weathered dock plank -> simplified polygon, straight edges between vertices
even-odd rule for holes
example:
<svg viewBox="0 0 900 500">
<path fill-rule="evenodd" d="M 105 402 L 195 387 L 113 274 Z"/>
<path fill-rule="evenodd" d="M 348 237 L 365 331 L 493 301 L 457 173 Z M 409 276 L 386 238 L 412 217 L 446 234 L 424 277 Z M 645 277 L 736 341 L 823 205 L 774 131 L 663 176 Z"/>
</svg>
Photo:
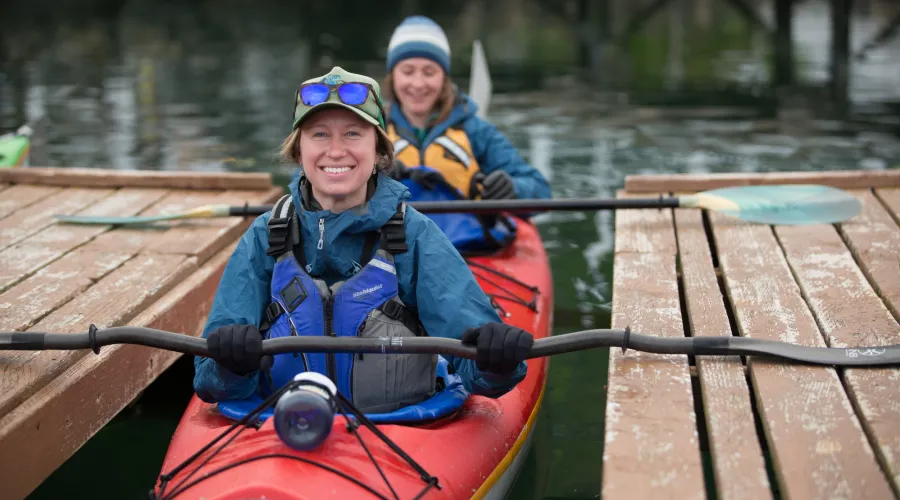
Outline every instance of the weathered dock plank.
<svg viewBox="0 0 900 500">
<path fill-rule="evenodd" d="M 730 335 L 735 327 L 740 335 L 812 346 L 856 346 L 900 343 L 898 304 L 900 296 L 900 216 L 900 171 L 845 171 L 712 174 L 706 175 L 629 176 L 624 183 L 629 196 L 655 197 L 658 192 L 677 193 L 744 185 L 811 183 L 830 185 L 852 191 L 864 203 L 861 215 L 836 225 L 773 227 L 746 223 L 711 213 L 709 228 L 703 228 L 701 216 L 694 210 L 674 209 L 686 324 L 690 335 Z M 743 383 L 738 358 L 698 356 L 696 360 L 717 497 L 732 498 L 774 496 L 788 498 L 899 498 L 900 422 L 900 369 L 839 369 L 748 357 Z M 662 268 L 649 263 L 665 258 L 670 249 L 658 250 L 648 237 L 632 246 L 654 254 L 631 273 L 646 278 L 631 285 L 639 290 L 658 281 Z M 645 305 L 643 293 L 617 298 L 614 291 L 613 316 Z M 640 437 L 646 444 L 669 441 L 668 433 L 654 429 Z M 631 475 L 632 484 L 652 482 L 658 477 L 653 469 Z M 642 415 L 635 413 L 620 418 L 619 427 L 643 426 Z M 728 390 L 734 391 L 731 398 L 713 396 Z M 744 433 L 742 440 L 722 429 Z M 768 471 L 761 472 L 760 451 Z M 614 269 L 621 267 L 618 253 Z M 628 268 L 636 267 L 629 255 Z M 604 476 L 611 467 L 604 463 Z M 725 295 L 718 289 L 721 279 Z"/>
<path fill-rule="evenodd" d="M 148 250 L 164 253 L 180 253 L 200 256 L 204 260 L 220 249 L 224 242 L 239 237 L 254 218 L 227 217 L 203 221 L 202 225 L 192 220 L 180 221 L 176 224 L 161 237 L 149 244 Z M 237 191 L 227 191 L 214 196 L 210 196 L 203 193 L 195 193 L 170 198 L 179 202 L 172 205 L 175 210 L 186 210 L 204 204 L 218 204 L 243 205 L 252 193 Z"/>
<path fill-rule="evenodd" d="M 36 272 L 32 277 L 23 281 L 0 295 L 0 331 L 23 331 L 60 306 L 66 303 L 132 257 L 134 253 L 97 251 L 90 248 L 83 247 L 77 249 Z"/>
<path fill-rule="evenodd" d="M 36 204 L 18 211 L 0 221 L 0 251 L 30 236 L 55 223 L 54 215 L 69 215 L 80 211 L 101 199 L 113 194 L 114 190 L 107 189 L 75 188 L 62 191 L 62 192 L 53 196 L 49 202 Z"/>
<path fill-rule="evenodd" d="M 888 498 L 892 493 L 835 369 L 786 363 L 769 360 L 751 359 L 748 363 L 763 426 L 776 468 L 780 491 L 789 498 L 820 498 L 831 497 Z M 770 226 L 746 224 L 714 213 L 711 218 L 718 255 L 739 330 L 743 336 L 824 347 L 825 342 L 792 274 Z"/>
<path fill-rule="evenodd" d="M 678 491 L 679 498 L 703 498 L 705 494 L 689 365 L 686 357 L 660 355 L 612 348 L 610 352 L 609 385 L 607 401 L 602 494 L 607 498 L 661 498 Z M 614 274 L 612 327 L 620 328 L 630 327 L 637 332 L 662 336 L 683 336 L 675 258 L 677 252 L 671 210 L 627 210 L 617 212 Z"/>
<path fill-rule="evenodd" d="M 110 230 L 112 226 L 53 224 L 18 243 L 0 251 L 0 293 L 1 293 L 72 250 L 90 241 L 97 236 Z M 117 191 L 115 196 L 111 196 L 77 213 L 81 215 L 135 215 L 164 195 L 168 191 L 155 189 L 143 190 L 125 188 Z M 123 246 L 110 246 L 109 251 L 123 251 Z"/>
<path fill-rule="evenodd" d="M 160 229 L 134 229 L 49 223 L 0 251 L 0 311 L 15 311 L 0 318 L 0 330 L 84 332 L 91 323 L 101 328 L 126 324 L 148 326 L 198 336 L 207 315 L 222 272 L 239 236 L 250 225 L 252 218 L 227 217 L 222 219 L 162 224 Z M 109 346 L 96 355 L 89 351 L 0 351 L 0 472 L 4 498 L 23 498 L 174 361 L 180 354 L 137 346 Z M 264 174 L 266 185 L 247 184 L 245 175 L 217 174 L 213 176 L 158 172 L 149 183 L 134 175 L 109 172 L 106 181 L 102 171 L 81 172 L 47 169 L 32 180 L 48 186 L 78 186 L 57 190 L 54 199 L 79 191 L 109 192 L 70 212 L 86 215 L 131 215 L 183 208 L 199 190 L 208 201 L 256 205 L 274 202 L 284 189 L 272 187 L 270 176 Z M 11 228 L 39 209 L 40 201 L 14 209 L 4 220 Z M 193 186 L 196 190 L 181 190 L 186 199 L 169 196 L 173 189 Z M 23 178 L 3 178 L 3 182 L 19 183 Z M 16 184 L 5 191 L 24 188 L 26 184 Z"/>
<path fill-rule="evenodd" d="M 880 198 L 891 213 L 894 219 L 900 224 L 900 188 L 895 187 L 893 188 L 887 188 L 874 190 L 879 198 Z"/>
<path fill-rule="evenodd" d="M 145 308 L 196 269 L 196 260 L 179 255 L 142 254 L 127 262 L 76 297 L 27 330 L 29 331 L 63 333 L 85 333 L 91 324 L 104 328 L 126 324 Z M 0 357 L 0 414 L 5 414 L 49 382 L 88 352 L 80 351 L 22 351 Z"/>
<path fill-rule="evenodd" d="M 855 191 L 854 194 L 861 200 L 863 207 L 862 213 L 853 219 L 839 225 L 839 230 L 850 250 L 876 292 L 884 301 L 896 320 L 900 323 L 900 227 L 885 207 L 871 191 Z M 890 193 L 879 193 L 884 198 L 891 199 Z"/>
<path fill-rule="evenodd" d="M 93 168 L 46 168 L 30 167 L 15 169 L 0 169 L 0 182 L 10 183 L 73 187 L 80 186 L 89 186 L 95 188 L 118 188 L 122 187 L 184 189 L 202 190 L 206 189 L 217 190 L 237 189 L 263 191 L 272 187 L 270 174 L 259 173 L 230 173 L 226 175 L 214 172 L 130 170 L 116 170 Z"/>
<path fill-rule="evenodd" d="M 16 211 L 29 206 L 53 195 L 62 189 L 45 186 L 23 185 L 17 186 L 1 185 L 0 190 L 3 196 L 0 196 L 0 219 L 4 218 Z"/>
<path fill-rule="evenodd" d="M 900 326 L 872 287 L 835 229 L 829 225 L 776 227 L 776 233 L 805 298 L 830 346 L 835 347 L 849 347 L 900 344 Z M 891 478 L 895 491 L 900 495 L 900 386 L 900 369 L 843 369 L 844 382 L 856 408 L 861 423 L 868 434 L 885 472 Z M 855 226 L 854 234 L 864 238 L 869 248 L 883 247 L 882 243 L 895 239 L 889 231 L 858 233 L 858 228 L 869 222 L 867 213 L 875 214 L 877 201 L 867 192 L 866 203 L 873 206 L 858 220 L 846 226 Z M 894 246 L 895 268 L 900 256 L 900 246 Z"/>
<path fill-rule="evenodd" d="M 751 399 L 751 391 L 740 356 L 697 356 L 696 363 L 700 381 L 705 420 L 710 445 L 718 499 L 758 499 L 772 496 L 762 449 L 756 429 Z M 674 211 L 685 302 L 692 336 L 729 336 L 733 334 L 724 299 L 720 290 L 711 252 L 703 222 L 702 212 L 690 209 L 679 209 Z"/>
<path fill-rule="evenodd" d="M 0 451 L 0 471 L 0 484 L 4 485 L 4 498 L 23 498 L 64 462 L 175 361 L 181 354 L 132 344 L 102 347 L 99 356 L 89 352 L 33 396 L 0 419 Z M 194 335 L 199 334 L 204 324 L 222 273 L 234 246 L 222 250 L 212 259 L 132 320 L 128 324 Z"/>
</svg>

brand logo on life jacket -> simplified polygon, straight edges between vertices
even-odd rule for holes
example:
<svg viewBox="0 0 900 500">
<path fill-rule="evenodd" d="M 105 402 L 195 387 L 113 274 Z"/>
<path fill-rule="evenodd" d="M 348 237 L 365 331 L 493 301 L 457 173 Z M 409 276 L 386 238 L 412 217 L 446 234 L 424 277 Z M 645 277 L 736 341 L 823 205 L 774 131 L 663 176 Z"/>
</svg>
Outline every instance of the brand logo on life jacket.
<svg viewBox="0 0 900 500">
<path fill-rule="evenodd" d="M 383 288 L 382 284 L 375 285 L 376 286 L 364 289 L 357 292 L 353 293 L 352 298 L 358 298 L 370 294 Z"/>
</svg>

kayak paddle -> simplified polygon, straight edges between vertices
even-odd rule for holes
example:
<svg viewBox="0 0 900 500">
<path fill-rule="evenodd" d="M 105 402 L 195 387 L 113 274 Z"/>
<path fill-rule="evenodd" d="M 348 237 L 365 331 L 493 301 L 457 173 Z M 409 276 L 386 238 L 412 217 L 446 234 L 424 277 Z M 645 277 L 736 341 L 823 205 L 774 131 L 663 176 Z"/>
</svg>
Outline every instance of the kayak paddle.
<svg viewBox="0 0 900 500">
<path fill-rule="evenodd" d="M 541 357 L 603 347 L 616 347 L 660 354 L 705 355 L 725 356 L 731 355 L 771 357 L 811 364 L 851 367 L 868 367 L 900 365 L 900 345 L 847 348 L 813 347 L 745 337 L 722 336 L 716 337 L 661 337 L 631 332 L 628 328 L 584 330 L 535 340 L 529 358 Z M 133 344 L 165 349 L 195 356 L 209 356 L 205 339 L 171 332 L 141 327 L 117 327 L 98 329 L 92 325 L 87 333 L 0 332 L 0 350 L 68 350 L 91 349 L 98 354 L 100 347 L 115 344 Z M 341 353 L 408 353 L 452 355 L 469 359 L 476 359 L 476 348 L 454 339 L 430 337 L 377 338 L 292 336 L 262 340 L 261 355 L 302 352 Z"/>
<path fill-rule="evenodd" d="M 612 198 L 474 200 L 411 202 L 410 206 L 423 213 L 531 213 L 547 211 L 580 211 L 634 209 L 692 208 L 706 209 L 742 220 L 764 224 L 787 225 L 834 223 L 841 222 L 856 216 L 862 209 L 859 200 L 844 190 L 824 185 L 787 184 L 726 187 L 689 195 L 652 198 Z M 179 219 L 237 216 L 258 216 L 272 209 L 271 205 L 252 206 L 206 205 L 183 212 L 151 216 L 116 217 L 65 215 L 54 216 L 63 223 L 110 225 L 140 224 Z"/>
</svg>

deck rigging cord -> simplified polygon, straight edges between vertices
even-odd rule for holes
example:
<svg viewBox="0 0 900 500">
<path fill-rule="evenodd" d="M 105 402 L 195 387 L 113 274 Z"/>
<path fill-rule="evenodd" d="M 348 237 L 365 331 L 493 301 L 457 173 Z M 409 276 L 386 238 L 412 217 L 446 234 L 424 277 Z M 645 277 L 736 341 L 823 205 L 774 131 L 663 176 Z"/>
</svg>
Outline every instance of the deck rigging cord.
<svg viewBox="0 0 900 500">
<path fill-rule="evenodd" d="M 485 291 L 492 305 L 502 317 L 509 317 L 509 313 L 500 304 L 497 299 L 502 299 L 522 305 L 535 312 L 537 311 L 537 300 L 540 294 L 539 288 L 525 283 L 508 274 L 476 262 L 469 259 L 465 259 L 466 263 L 472 268 L 472 272 L 475 277 L 491 285 L 503 293 Z M 483 272 L 489 273 L 502 278 L 531 292 L 531 300 L 526 300 L 514 294 L 510 289 L 486 276 Z"/>
<path fill-rule="evenodd" d="M 265 410 L 274 406 L 283 395 L 299 387 L 301 383 L 295 380 L 289 382 L 270 395 L 246 415 L 232 424 L 218 436 L 192 455 L 166 473 L 159 475 L 158 488 L 150 491 L 149 496 L 151 500 L 171 500 L 203 481 L 241 465 L 269 458 L 281 458 L 299 461 L 333 473 L 359 486 L 381 500 L 391 499 L 360 480 L 327 465 L 310 459 L 286 453 L 267 453 L 229 463 L 208 472 L 190 481 L 198 472 L 248 428 L 253 428 L 258 431 L 261 425 L 259 418 Z M 426 486 L 413 499 L 418 499 L 433 488 L 441 489 L 438 478 L 430 474 L 386 435 L 345 397 L 337 392 L 335 399 L 337 409 L 347 422 L 346 430 L 355 436 L 392 494 L 393 500 L 400 500 L 399 496 L 358 431 L 361 424 L 382 441 L 420 475 Z M 183 471 L 232 433 L 231 437 L 205 457 L 199 464 L 168 491 L 171 482 Z"/>
</svg>

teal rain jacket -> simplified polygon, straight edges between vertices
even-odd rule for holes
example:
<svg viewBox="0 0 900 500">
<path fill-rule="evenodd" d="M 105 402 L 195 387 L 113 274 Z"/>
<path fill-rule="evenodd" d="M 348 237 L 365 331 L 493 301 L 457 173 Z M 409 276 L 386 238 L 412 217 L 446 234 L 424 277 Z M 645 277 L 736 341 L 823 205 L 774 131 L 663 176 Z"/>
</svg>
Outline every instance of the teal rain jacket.
<svg viewBox="0 0 900 500">
<path fill-rule="evenodd" d="M 501 320 L 460 255 L 436 225 L 420 212 L 408 206 L 405 221 L 407 252 L 395 255 L 401 301 L 416 310 L 429 336 L 459 339 L 466 329 Z M 357 271 L 366 233 L 381 228 L 395 212 L 400 202 L 409 198 L 409 191 L 404 185 L 379 173 L 375 191 L 366 205 L 337 214 L 327 211 L 299 211 L 304 248 L 311 275 L 325 280 L 330 285 L 349 278 Z M 268 255 L 267 212 L 256 219 L 241 239 L 227 264 L 203 332 L 204 338 L 217 327 L 233 324 L 260 325 L 270 296 L 269 286 L 276 260 Z M 247 398 L 257 390 L 259 372 L 243 376 L 230 372 L 207 357 L 195 357 L 194 388 L 199 398 L 207 402 Z M 479 371 L 473 360 L 444 356 L 460 375 L 469 393 L 496 398 L 506 393 L 525 377 L 528 368 L 524 360 L 511 374 L 501 375 Z M 296 207 L 303 207 L 296 176 L 289 186 Z M 316 249 L 320 238 L 318 220 L 324 220 L 324 244 L 322 250 Z"/>
</svg>

